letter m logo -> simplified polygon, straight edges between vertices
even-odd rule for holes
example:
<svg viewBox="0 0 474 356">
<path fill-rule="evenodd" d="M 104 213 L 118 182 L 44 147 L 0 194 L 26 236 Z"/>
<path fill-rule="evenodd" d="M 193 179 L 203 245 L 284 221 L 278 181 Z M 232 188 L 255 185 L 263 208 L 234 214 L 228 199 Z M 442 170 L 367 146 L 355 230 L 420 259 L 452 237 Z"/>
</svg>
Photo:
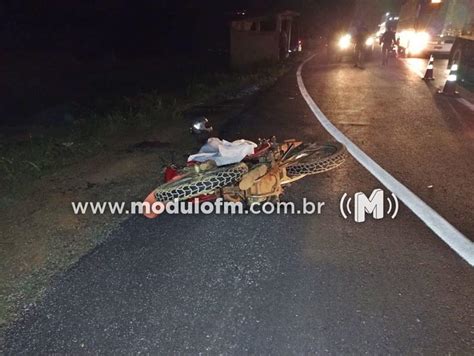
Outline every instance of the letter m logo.
<svg viewBox="0 0 474 356">
<path fill-rule="evenodd" d="M 382 219 L 384 216 L 384 194 L 382 189 L 375 189 L 372 193 L 368 199 L 365 193 L 359 192 L 354 195 L 355 200 L 354 207 L 354 218 L 355 222 L 364 222 L 366 213 L 371 214 L 374 219 Z"/>
</svg>

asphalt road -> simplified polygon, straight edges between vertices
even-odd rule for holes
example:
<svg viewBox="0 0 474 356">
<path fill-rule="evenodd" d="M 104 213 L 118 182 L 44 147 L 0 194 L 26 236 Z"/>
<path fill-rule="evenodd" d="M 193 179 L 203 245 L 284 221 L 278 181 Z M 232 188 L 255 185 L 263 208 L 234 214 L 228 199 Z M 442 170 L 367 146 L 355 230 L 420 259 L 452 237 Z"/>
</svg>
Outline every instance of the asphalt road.
<svg viewBox="0 0 474 356">
<path fill-rule="evenodd" d="M 182 352 L 287 354 L 291 353 L 368 354 L 474 354 L 474 270 L 402 204 L 396 219 L 368 220 L 363 224 L 343 219 L 338 209 L 339 199 L 345 193 L 365 192 L 384 187 L 352 157 L 339 169 L 300 181 L 287 190 L 283 200 L 299 203 L 303 198 L 326 203 L 321 215 L 225 215 L 163 216 L 152 221 L 137 217 L 129 218 L 109 242 L 99 247 L 56 281 L 44 300 L 8 331 L 5 350 L 7 354 L 44 352 L 95 353 Z M 435 94 L 435 86 L 426 84 L 402 62 L 395 62 L 385 69 L 377 62 L 368 63 L 364 71 L 345 64 L 326 64 L 316 59 L 304 66 L 303 76 L 307 89 L 328 118 L 364 151 L 468 237 L 474 237 L 472 177 L 474 173 L 474 130 L 472 113 L 453 100 Z M 314 117 L 299 93 L 295 73 L 291 72 L 265 93 L 221 134 L 227 138 L 254 138 L 275 135 L 281 138 L 295 137 L 310 141 L 325 141 L 331 138 Z"/>
</svg>

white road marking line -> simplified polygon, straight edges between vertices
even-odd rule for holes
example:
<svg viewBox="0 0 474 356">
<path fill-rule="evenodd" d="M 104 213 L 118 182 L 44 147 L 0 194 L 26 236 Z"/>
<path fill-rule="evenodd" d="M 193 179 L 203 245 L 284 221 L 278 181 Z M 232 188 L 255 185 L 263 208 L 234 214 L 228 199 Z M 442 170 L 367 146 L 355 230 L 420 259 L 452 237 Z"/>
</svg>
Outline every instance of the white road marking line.
<svg viewBox="0 0 474 356">
<path fill-rule="evenodd" d="M 316 104 L 309 94 L 304 84 L 301 73 L 304 65 L 315 56 L 313 55 L 300 64 L 296 73 L 298 86 L 303 97 L 315 116 L 321 124 L 336 140 L 345 145 L 350 154 L 378 180 L 387 188 L 403 201 L 408 208 L 415 214 L 437 235 L 449 246 L 472 266 L 474 266 L 474 243 L 472 242 L 440 215 L 406 187 L 392 176 L 373 160 L 332 124 Z"/>
<path fill-rule="evenodd" d="M 474 111 L 474 104 L 471 103 L 467 100 L 463 98 L 459 98 L 456 100 L 461 103 L 468 107 L 471 111 Z"/>
</svg>

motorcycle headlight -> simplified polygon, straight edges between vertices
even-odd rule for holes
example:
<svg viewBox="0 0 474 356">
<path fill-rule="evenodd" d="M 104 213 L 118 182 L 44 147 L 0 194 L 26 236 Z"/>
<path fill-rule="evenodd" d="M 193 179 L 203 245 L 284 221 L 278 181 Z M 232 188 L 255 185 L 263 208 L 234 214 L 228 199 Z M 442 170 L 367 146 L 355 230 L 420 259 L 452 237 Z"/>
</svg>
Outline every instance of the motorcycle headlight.
<svg viewBox="0 0 474 356">
<path fill-rule="evenodd" d="M 373 37 L 369 37 L 369 39 L 368 37 L 365 43 L 365 45 L 369 47 L 373 45 L 374 43 L 374 39 Z"/>
<path fill-rule="evenodd" d="M 199 117 L 194 120 L 190 129 L 191 132 L 195 134 L 200 134 L 206 132 L 211 132 L 213 129 L 209 122 L 207 118 L 203 117 Z"/>
</svg>

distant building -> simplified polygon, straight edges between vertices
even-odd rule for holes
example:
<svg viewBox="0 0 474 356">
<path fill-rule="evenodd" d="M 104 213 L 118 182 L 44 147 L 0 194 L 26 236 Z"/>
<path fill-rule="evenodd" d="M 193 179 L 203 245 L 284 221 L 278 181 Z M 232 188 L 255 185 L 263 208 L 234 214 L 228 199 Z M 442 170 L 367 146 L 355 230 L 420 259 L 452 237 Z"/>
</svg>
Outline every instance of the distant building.
<svg viewBox="0 0 474 356">
<path fill-rule="evenodd" d="M 274 13 L 258 14 L 248 14 L 243 10 L 238 12 L 238 17 L 231 22 L 231 29 L 230 34 L 231 38 L 230 49 L 231 65 L 235 68 L 242 68 L 259 62 L 268 61 L 277 61 L 286 58 L 294 43 L 297 38 L 293 36 L 293 24 L 294 20 L 299 14 L 292 11 L 283 11 Z"/>
</svg>

